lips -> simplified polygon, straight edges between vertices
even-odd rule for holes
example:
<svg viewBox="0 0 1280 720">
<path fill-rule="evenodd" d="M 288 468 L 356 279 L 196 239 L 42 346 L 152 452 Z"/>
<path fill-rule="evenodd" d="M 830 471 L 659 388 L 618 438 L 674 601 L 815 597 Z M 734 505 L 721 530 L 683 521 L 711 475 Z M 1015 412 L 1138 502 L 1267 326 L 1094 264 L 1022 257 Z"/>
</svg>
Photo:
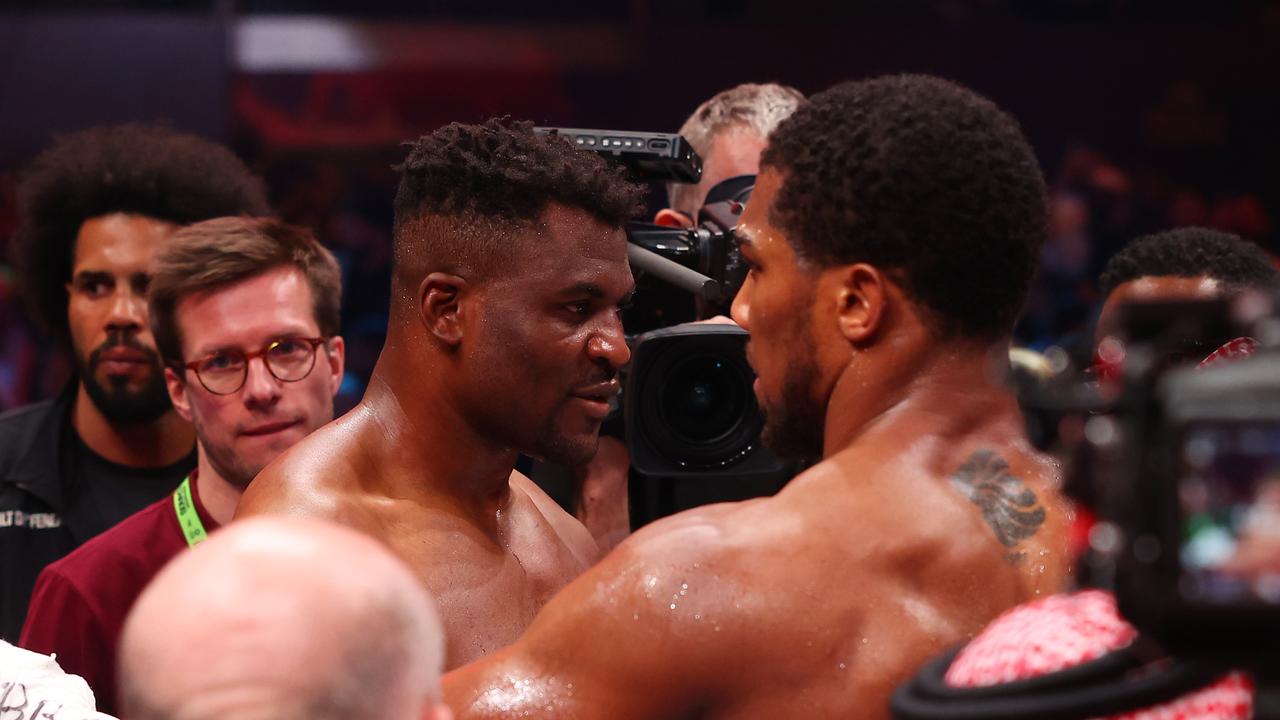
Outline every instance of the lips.
<svg viewBox="0 0 1280 720">
<path fill-rule="evenodd" d="M 272 435 L 292 428 L 302 421 L 298 419 L 275 422 L 260 425 L 241 431 L 241 436 L 252 437 L 262 437 Z"/>
<path fill-rule="evenodd" d="M 608 381 L 598 383 L 591 385 L 578 388 L 571 393 L 574 397 L 607 403 L 610 399 L 618 394 L 620 390 L 620 383 L 616 378 Z"/>
<path fill-rule="evenodd" d="M 115 347 L 104 351 L 99 354 L 99 362 L 136 363 L 151 363 L 151 356 L 144 352 L 125 347 Z"/>
<path fill-rule="evenodd" d="M 572 397 L 587 415 L 599 420 L 605 419 L 611 411 L 610 400 L 617 395 L 620 390 L 620 382 L 616 379 L 577 388 L 571 393 Z"/>
<path fill-rule="evenodd" d="M 132 375 L 156 367 L 155 354 L 131 342 L 109 342 L 93 352 L 89 358 L 90 366 L 95 373 L 100 373 L 110 376 L 121 376 Z"/>
</svg>

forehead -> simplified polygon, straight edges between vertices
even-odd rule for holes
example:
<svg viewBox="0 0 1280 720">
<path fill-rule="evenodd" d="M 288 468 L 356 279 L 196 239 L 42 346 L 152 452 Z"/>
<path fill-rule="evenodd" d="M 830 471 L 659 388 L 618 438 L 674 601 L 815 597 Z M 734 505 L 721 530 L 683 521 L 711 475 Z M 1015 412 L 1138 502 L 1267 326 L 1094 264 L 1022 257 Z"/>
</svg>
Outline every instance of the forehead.
<svg viewBox="0 0 1280 720">
<path fill-rule="evenodd" d="M 758 175 L 756 184 L 742 214 L 740 223 L 736 231 L 742 245 L 752 251 L 764 256 L 795 255 L 784 233 L 770 222 L 769 211 L 783 182 L 781 174 L 771 169 L 766 169 Z"/>
<path fill-rule="evenodd" d="M 1113 291 L 1112 296 L 1124 302 L 1145 301 L 1162 301 L 1201 299 L 1217 297 L 1220 288 L 1218 281 L 1208 276 L 1188 277 L 1158 276 L 1139 278 L 1120 285 Z"/>
<path fill-rule="evenodd" d="M 178 228 L 176 224 L 140 215 L 114 213 L 88 219 L 81 226 L 76 238 L 73 264 L 75 269 L 110 270 L 118 269 L 133 270 L 149 265 L 152 257 L 157 250 L 164 245 Z"/>
<path fill-rule="evenodd" d="M 744 125 L 731 125 L 714 134 L 710 147 L 703 159 L 703 175 L 698 184 L 699 190 L 698 198 L 700 204 L 712 187 L 724 180 L 741 175 L 759 173 L 759 158 L 767 143 L 766 139 L 753 129 Z"/>
<path fill-rule="evenodd" d="M 572 283 L 590 278 L 607 279 L 629 283 L 631 279 L 627 255 L 625 232 L 621 228 L 608 226 L 585 211 L 552 204 L 531 227 L 520 230 L 517 239 L 520 249 L 516 256 L 521 266 L 512 274 L 515 281 L 536 281 L 545 287 Z"/>
<path fill-rule="evenodd" d="M 1207 276 L 1187 277 L 1165 276 L 1149 276 L 1135 279 L 1118 285 L 1106 299 L 1099 316 L 1096 341 L 1099 341 L 1116 330 L 1118 310 L 1123 304 L 1135 302 L 1151 302 L 1208 299 L 1216 297 L 1220 294 L 1221 288 L 1217 280 Z"/>
<path fill-rule="evenodd" d="M 293 267 L 280 267 L 228 286 L 186 296 L 177 303 L 174 315 L 186 352 L 198 354 L 222 347 L 235 346 L 250 349 L 287 334 L 319 335 L 310 286 L 301 270 Z"/>
</svg>

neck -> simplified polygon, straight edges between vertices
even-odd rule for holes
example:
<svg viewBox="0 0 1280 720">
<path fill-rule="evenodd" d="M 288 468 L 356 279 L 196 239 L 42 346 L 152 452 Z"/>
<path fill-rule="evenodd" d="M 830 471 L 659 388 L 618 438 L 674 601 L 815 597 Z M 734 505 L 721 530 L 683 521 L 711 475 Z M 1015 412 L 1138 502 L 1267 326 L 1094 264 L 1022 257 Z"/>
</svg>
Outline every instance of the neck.
<svg viewBox="0 0 1280 720">
<path fill-rule="evenodd" d="M 1001 386 L 1003 362 L 1007 364 L 1009 342 L 1004 339 L 987 343 L 959 342 L 942 344 L 920 343 L 918 347 L 896 348 L 902 354 L 888 362 L 875 363 L 873 368 L 846 369 L 836 382 L 826 412 L 823 457 L 829 457 L 888 428 L 909 428 L 909 436 L 945 436 L 969 431 L 979 423 L 1017 421 L 1017 404 L 1008 390 Z M 876 395 L 868 398 L 867 388 L 878 388 Z M 860 361 L 860 365 L 868 366 L 874 363 Z"/>
<path fill-rule="evenodd" d="M 411 496 L 424 494 L 448 497 L 462 506 L 486 514 L 509 498 L 509 480 L 519 452 L 514 448 L 505 446 L 481 435 L 449 392 L 441 358 L 431 356 L 430 351 L 414 352 L 410 358 L 403 357 L 396 348 L 405 346 L 390 340 L 378 362 L 357 412 L 379 430 L 375 434 L 389 462 L 405 469 L 386 476 L 389 482 L 401 478 L 411 483 L 411 487 L 395 488 Z"/>
<path fill-rule="evenodd" d="M 127 467 L 148 468 L 163 467 L 178 462 L 190 452 L 195 440 L 194 429 L 171 408 L 155 420 L 143 423 L 123 424 L 112 423 L 99 410 L 80 383 L 72 412 L 72 423 L 83 442 L 96 454 L 110 461 Z"/>
</svg>

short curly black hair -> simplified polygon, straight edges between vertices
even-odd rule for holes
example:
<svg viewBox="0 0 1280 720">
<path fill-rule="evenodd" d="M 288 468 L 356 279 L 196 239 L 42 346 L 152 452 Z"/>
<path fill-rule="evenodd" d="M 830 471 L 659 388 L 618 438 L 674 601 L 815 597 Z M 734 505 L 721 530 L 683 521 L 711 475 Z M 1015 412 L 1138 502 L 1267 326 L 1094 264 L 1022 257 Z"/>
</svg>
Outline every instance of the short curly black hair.
<svg viewBox="0 0 1280 720">
<path fill-rule="evenodd" d="M 162 127 L 128 124 L 93 128 L 58 138 L 54 146 L 37 157 L 22 176 L 17 191 L 19 226 L 13 238 L 15 259 L 29 312 L 58 340 L 67 340 L 67 296 L 64 284 L 70 280 L 76 238 L 85 220 L 117 212 L 142 215 L 180 225 L 227 215 L 266 215 L 270 210 L 264 185 L 230 150 L 204 139 Z"/>
<path fill-rule="evenodd" d="M 1199 227 L 1183 227 L 1137 238 L 1116 253 L 1107 263 L 1099 279 L 1099 285 L 1104 299 L 1120 285 L 1144 277 L 1211 277 L 1228 291 L 1275 288 L 1280 279 L 1273 260 L 1258 246 L 1233 234 Z"/>
<path fill-rule="evenodd" d="M 840 84 L 812 97 L 772 133 L 760 164 L 783 173 L 784 182 L 770 210 L 770 222 L 786 231 L 800 259 L 818 267 L 862 261 L 902 273 L 905 292 L 924 309 L 929 326 L 945 338 L 960 335 L 988 339 L 1009 335 L 1023 306 L 1046 234 L 1047 208 L 1043 176 L 1035 156 L 1015 120 L 986 99 L 952 82 L 929 76 L 898 75 Z"/>
<path fill-rule="evenodd" d="M 406 160 L 396 168 L 402 174 L 395 202 L 395 261 L 397 265 L 433 263 L 441 269 L 485 271 L 508 244 L 511 229 L 525 227 L 537 220 L 552 202 L 584 211 L 606 225 L 618 227 L 641 211 L 644 189 L 628 180 L 623 169 L 556 136 L 535 133 L 531 122 L 494 118 L 478 125 L 453 123 L 411 142 Z M 436 229 L 423 228 L 423 219 L 444 220 L 446 226 Z"/>
</svg>

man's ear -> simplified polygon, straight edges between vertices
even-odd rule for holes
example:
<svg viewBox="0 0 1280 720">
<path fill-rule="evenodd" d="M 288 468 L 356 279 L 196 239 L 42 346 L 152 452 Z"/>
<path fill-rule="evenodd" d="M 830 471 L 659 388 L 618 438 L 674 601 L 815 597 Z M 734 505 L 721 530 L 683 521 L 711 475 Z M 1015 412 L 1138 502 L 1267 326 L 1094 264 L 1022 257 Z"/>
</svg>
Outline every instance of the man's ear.
<svg viewBox="0 0 1280 720">
<path fill-rule="evenodd" d="M 167 389 L 174 409 L 182 418 L 188 422 L 192 420 L 189 398 L 187 396 L 187 387 L 181 376 L 172 367 L 166 366 L 163 371 Z"/>
<path fill-rule="evenodd" d="M 838 325 L 841 333 L 851 344 L 862 344 L 872 339 L 885 319 L 887 311 L 886 303 L 888 296 L 885 277 L 877 268 L 866 264 L 858 263 L 837 269 L 838 289 L 837 293 L 838 309 Z"/>
<path fill-rule="evenodd" d="M 694 220 L 684 213 L 670 208 L 664 208 L 657 213 L 654 219 L 654 223 L 661 226 L 677 228 L 690 228 L 694 227 Z"/>
<path fill-rule="evenodd" d="M 426 275 L 419 287 L 419 314 L 424 327 L 431 333 L 447 344 L 456 345 L 462 341 L 463 334 L 460 299 L 463 291 L 467 285 L 466 280 L 456 275 L 437 272 Z"/>
<path fill-rule="evenodd" d="M 340 336 L 333 336 L 323 346 L 329 363 L 328 368 L 333 395 L 337 394 L 343 378 L 345 363 L 345 340 Z"/>
</svg>

